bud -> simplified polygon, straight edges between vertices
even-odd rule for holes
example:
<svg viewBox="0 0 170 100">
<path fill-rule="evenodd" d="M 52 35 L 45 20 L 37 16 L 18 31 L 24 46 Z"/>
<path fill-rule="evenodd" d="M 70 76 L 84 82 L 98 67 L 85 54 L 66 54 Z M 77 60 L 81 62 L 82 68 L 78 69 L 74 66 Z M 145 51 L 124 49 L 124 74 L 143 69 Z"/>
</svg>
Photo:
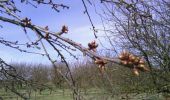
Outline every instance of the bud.
<svg viewBox="0 0 170 100">
<path fill-rule="evenodd" d="M 102 64 L 103 62 L 104 61 L 100 59 L 96 59 L 95 62 L 95 64 Z"/>
<path fill-rule="evenodd" d="M 128 65 L 132 65 L 134 63 L 132 61 L 128 61 Z"/>
<path fill-rule="evenodd" d="M 139 64 L 144 64 L 145 63 L 144 59 L 140 59 Z"/>
<path fill-rule="evenodd" d="M 133 73 L 137 76 L 139 76 L 139 72 L 138 69 L 134 68 L 133 69 Z"/>
<path fill-rule="evenodd" d="M 105 65 L 107 62 L 102 59 L 97 59 L 99 58 L 95 59 L 95 64 L 101 65 Z"/>
<path fill-rule="evenodd" d="M 126 58 L 126 60 L 129 59 L 129 54 L 130 56 L 129 52 L 128 52 L 124 50 L 122 53 L 122 54 L 125 60 Z"/>
<path fill-rule="evenodd" d="M 149 70 L 144 64 L 140 64 L 137 66 L 137 70 L 138 69 L 142 71 L 149 71 Z"/>
<path fill-rule="evenodd" d="M 64 33 L 68 33 L 68 27 L 64 25 L 63 27 L 62 25 L 62 29 L 61 32 Z"/>
<path fill-rule="evenodd" d="M 118 58 L 121 60 L 124 60 L 124 57 L 121 53 Z"/>
<path fill-rule="evenodd" d="M 120 62 L 124 65 L 127 65 L 128 63 L 128 62 L 123 60 L 123 61 Z"/>
<path fill-rule="evenodd" d="M 129 54 L 130 56 L 129 52 L 128 52 L 124 50 L 123 51 L 119 56 L 118 58 L 121 60 L 128 60 L 129 58 Z"/>
<path fill-rule="evenodd" d="M 134 64 L 139 64 L 140 57 L 139 59 L 139 57 L 135 57 Z"/>
<path fill-rule="evenodd" d="M 46 39 L 50 38 L 49 37 L 49 33 L 46 33 L 45 36 Z"/>
<path fill-rule="evenodd" d="M 98 67 L 100 70 L 101 66 L 101 65 L 99 65 Z"/>
<path fill-rule="evenodd" d="M 31 25 L 31 19 L 28 19 L 26 16 L 26 18 L 21 20 L 22 23 L 23 21 L 23 24 L 27 26 L 27 25 Z"/>
<path fill-rule="evenodd" d="M 132 54 L 129 55 L 129 60 L 133 62 L 135 60 L 135 56 Z"/>
<path fill-rule="evenodd" d="M 102 73 L 106 70 L 105 66 L 100 65 L 98 66 L 101 73 Z"/>
<path fill-rule="evenodd" d="M 98 47 L 98 44 L 96 44 L 95 40 L 90 43 L 88 43 L 88 50 L 94 50 L 92 51 L 96 52 L 96 48 Z"/>
</svg>

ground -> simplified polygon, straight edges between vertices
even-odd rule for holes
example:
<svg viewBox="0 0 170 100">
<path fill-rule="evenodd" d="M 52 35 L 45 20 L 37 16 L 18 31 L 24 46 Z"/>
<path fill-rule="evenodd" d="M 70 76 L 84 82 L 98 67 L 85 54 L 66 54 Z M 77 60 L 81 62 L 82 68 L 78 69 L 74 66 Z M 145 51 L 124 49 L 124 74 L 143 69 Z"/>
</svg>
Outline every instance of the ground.
<svg viewBox="0 0 170 100">
<path fill-rule="evenodd" d="M 166 100 L 161 94 L 148 94 L 144 93 L 140 94 L 126 94 L 116 95 L 111 97 L 111 95 L 101 90 L 97 89 L 88 89 L 86 95 L 83 91 L 82 93 L 87 100 Z M 56 89 L 56 90 L 51 93 L 53 94 L 50 94 L 50 91 L 46 90 L 41 93 L 43 94 L 39 94 L 39 92 L 33 92 L 31 95 L 31 100 L 72 100 L 72 98 L 71 91 L 67 89 L 64 90 L 64 94 L 62 89 Z M 0 95 L 3 99 L 4 100 L 24 100 L 10 92 L 5 92 L 5 91 L 1 89 L 0 91 Z M 166 99 L 168 100 L 170 99 Z"/>
</svg>

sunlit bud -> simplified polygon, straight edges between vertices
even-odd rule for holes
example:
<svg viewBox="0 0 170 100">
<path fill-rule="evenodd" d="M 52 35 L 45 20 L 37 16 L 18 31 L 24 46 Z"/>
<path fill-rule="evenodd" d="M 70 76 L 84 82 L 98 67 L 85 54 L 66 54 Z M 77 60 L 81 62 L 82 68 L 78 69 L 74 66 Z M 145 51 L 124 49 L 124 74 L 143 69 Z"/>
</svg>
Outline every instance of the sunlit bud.
<svg viewBox="0 0 170 100">
<path fill-rule="evenodd" d="M 127 65 L 129 63 L 126 61 L 122 61 L 120 62 L 124 65 Z"/>
<path fill-rule="evenodd" d="M 101 65 L 99 65 L 98 68 L 101 68 Z"/>
<path fill-rule="evenodd" d="M 101 65 L 105 65 L 107 62 L 101 59 L 96 59 L 95 62 L 95 64 Z"/>
<path fill-rule="evenodd" d="M 139 59 L 139 57 L 135 57 L 134 64 L 139 64 L 140 57 Z"/>
<path fill-rule="evenodd" d="M 99 65 L 98 67 L 101 73 L 102 73 L 106 70 L 105 67 L 106 66 Z"/>
<path fill-rule="evenodd" d="M 139 70 L 144 71 L 149 71 L 149 69 L 143 64 L 139 64 L 137 67 Z"/>
<path fill-rule="evenodd" d="M 125 57 L 121 54 L 120 53 L 119 58 L 120 60 L 124 60 Z"/>
<path fill-rule="evenodd" d="M 134 68 L 133 69 L 133 73 L 137 76 L 139 76 L 139 72 L 138 69 Z"/>
<path fill-rule="evenodd" d="M 129 60 L 133 62 L 135 60 L 135 56 L 132 54 L 129 55 Z"/>
<path fill-rule="evenodd" d="M 101 66 L 101 70 L 104 71 L 106 70 L 105 66 Z"/>
<path fill-rule="evenodd" d="M 132 65 L 133 63 L 134 62 L 128 61 L 128 65 Z"/>
<path fill-rule="evenodd" d="M 96 59 L 95 62 L 95 64 L 100 64 L 104 61 L 97 59 Z"/>
<path fill-rule="evenodd" d="M 139 64 L 144 64 L 145 63 L 144 59 L 140 59 Z"/>
<path fill-rule="evenodd" d="M 122 60 L 128 60 L 129 58 L 129 52 L 128 52 L 124 50 L 123 51 L 119 56 L 119 59 Z"/>
<path fill-rule="evenodd" d="M 128 59 L 130 54 L 128 54 L 130 53 L 124 50 L 122 54 L 126 60 L 127 59 Z"/>
</svg>

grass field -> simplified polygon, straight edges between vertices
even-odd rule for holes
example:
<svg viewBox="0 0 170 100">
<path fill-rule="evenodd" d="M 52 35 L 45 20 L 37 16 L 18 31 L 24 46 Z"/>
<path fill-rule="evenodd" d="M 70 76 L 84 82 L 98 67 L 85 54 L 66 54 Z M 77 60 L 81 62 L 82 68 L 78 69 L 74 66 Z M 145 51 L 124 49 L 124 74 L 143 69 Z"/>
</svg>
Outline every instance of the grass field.
<svg viewBox="0 0 170 100">
<path fill-rule="evenodd" d="M 38 92 L 33 91 L 31 94 L 31 96 L 30 100 L 73 100 L 72 98 L 72 94 L 70 90 L 69 89 L 65 89 L 63 93 L 63 90 L 59 89 L 54 90 L 56 91 L 52 91 L 51 95 L 50 92 L 51 91 L 46 90 L 41 93 L 41 94 Z M 85 99 L 90 100 L 113 100 L 113 98 L 111 97 L 112 96 L 99 89 L 88 89 L 86 93 L 85 92 L 81 92 L 81 93 Z M 17 96 L 11 92 L 10 91 L 6 92 L 4 90 L 0 90 L 0 96 L 5 100 L 23 100 L 23 99 Z"/>
<path fill-rule="evenodd" d="M 97 89 L 88 89 L 86 95 L 83 91 L 82 93 L 85 99 L 90 100 L 165 100 L 162 95 L 154 94 L 149 94 L 151 95 L 145 94 L 146 93 L 135 95 L 136 94 L 131 94 L 125 95 L 127 94 L 116 95 L 113 97 L 111 97 L 111 94 L 108 94 L 101 90 Z M 61 89 L 57 89 L 50 94 L 50 91 L 46 90 L 41 93 L 43 94 L 41 94 L 38 92 L 33 92 L 32 91 L 31 96 L 30 100 L 72 100 L 72 95 L 70 90 L 66 89 L 65 89 L 63 94 L 63 91 Z M 8 91 L 8 92 L 3 91 L 5 90 L 0 90 L 0 95 L 3 99 L 4 100 L 23 100 L 23 99 Z"/>
<path fill-rule="evenodd" d="M 64 95 L 62 90 L 58 90 L 52 91 L 51 95 L 50 92 L 51 91 L 46 90 L 44 91 L 40 94 L 39 92 L 32 91 L 30 100 L 70 100 L 72 99 L 71 92 L 69 90 L 65 90 Z M 9 91 L 7 92 L 3 91 L 5 90 L 0 90 L 0 96 L 5 100 L 24 100 L 13 93 Z"/>
</svg>

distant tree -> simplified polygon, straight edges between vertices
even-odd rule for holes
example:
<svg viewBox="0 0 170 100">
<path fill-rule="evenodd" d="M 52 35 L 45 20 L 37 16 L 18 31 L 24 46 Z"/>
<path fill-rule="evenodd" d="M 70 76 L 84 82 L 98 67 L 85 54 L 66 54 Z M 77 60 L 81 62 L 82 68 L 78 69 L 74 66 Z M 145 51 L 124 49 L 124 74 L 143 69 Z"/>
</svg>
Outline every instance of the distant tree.
<svg viewBox="0 0 170 100">
<path fill-rule="evenodd" d="M 50 82 L 49 81 L 49 69 L 47 68 L 48 67 L 41 64 L 38 65 L 36 65 L 36 66 L 32 68 L 31 73 L 31 80 L 38 83 L 43 84 Z"/>
<path fill-rule="evenodd" d="M 61 88 L 67 87 L 65 84 L 65 78 L 64 80 L 63 76 L 60 76 L 62 75 L 55 71 L 57 70 L 55 68 L 51 68 L 51 69 L 50 73 L 51 71 L 50 75 L 51 81 L 56 87 Z M 58 63 L 56 67 L 59 69 L 60 69 L 60 71 L 66 75 L 67 73 L 67 69 L 65 65 L 61 63 L 59 63 L 59 65 Z"/>
<path fill-rule="evenodd" d="M 45 66 L 41 64 L 37 65 L 36 66 L 32 68 L 31 72 L 31 76 L 30 80 L 35 83 L 43 84 L 47 84 L 49 81 L 49 69 Z M 45 90 L 45 87 L 37 85 L 38 86 L 34 85 L 34 89 L 39 90 L 40 95 L 42 91 Z"/>
</svg>

